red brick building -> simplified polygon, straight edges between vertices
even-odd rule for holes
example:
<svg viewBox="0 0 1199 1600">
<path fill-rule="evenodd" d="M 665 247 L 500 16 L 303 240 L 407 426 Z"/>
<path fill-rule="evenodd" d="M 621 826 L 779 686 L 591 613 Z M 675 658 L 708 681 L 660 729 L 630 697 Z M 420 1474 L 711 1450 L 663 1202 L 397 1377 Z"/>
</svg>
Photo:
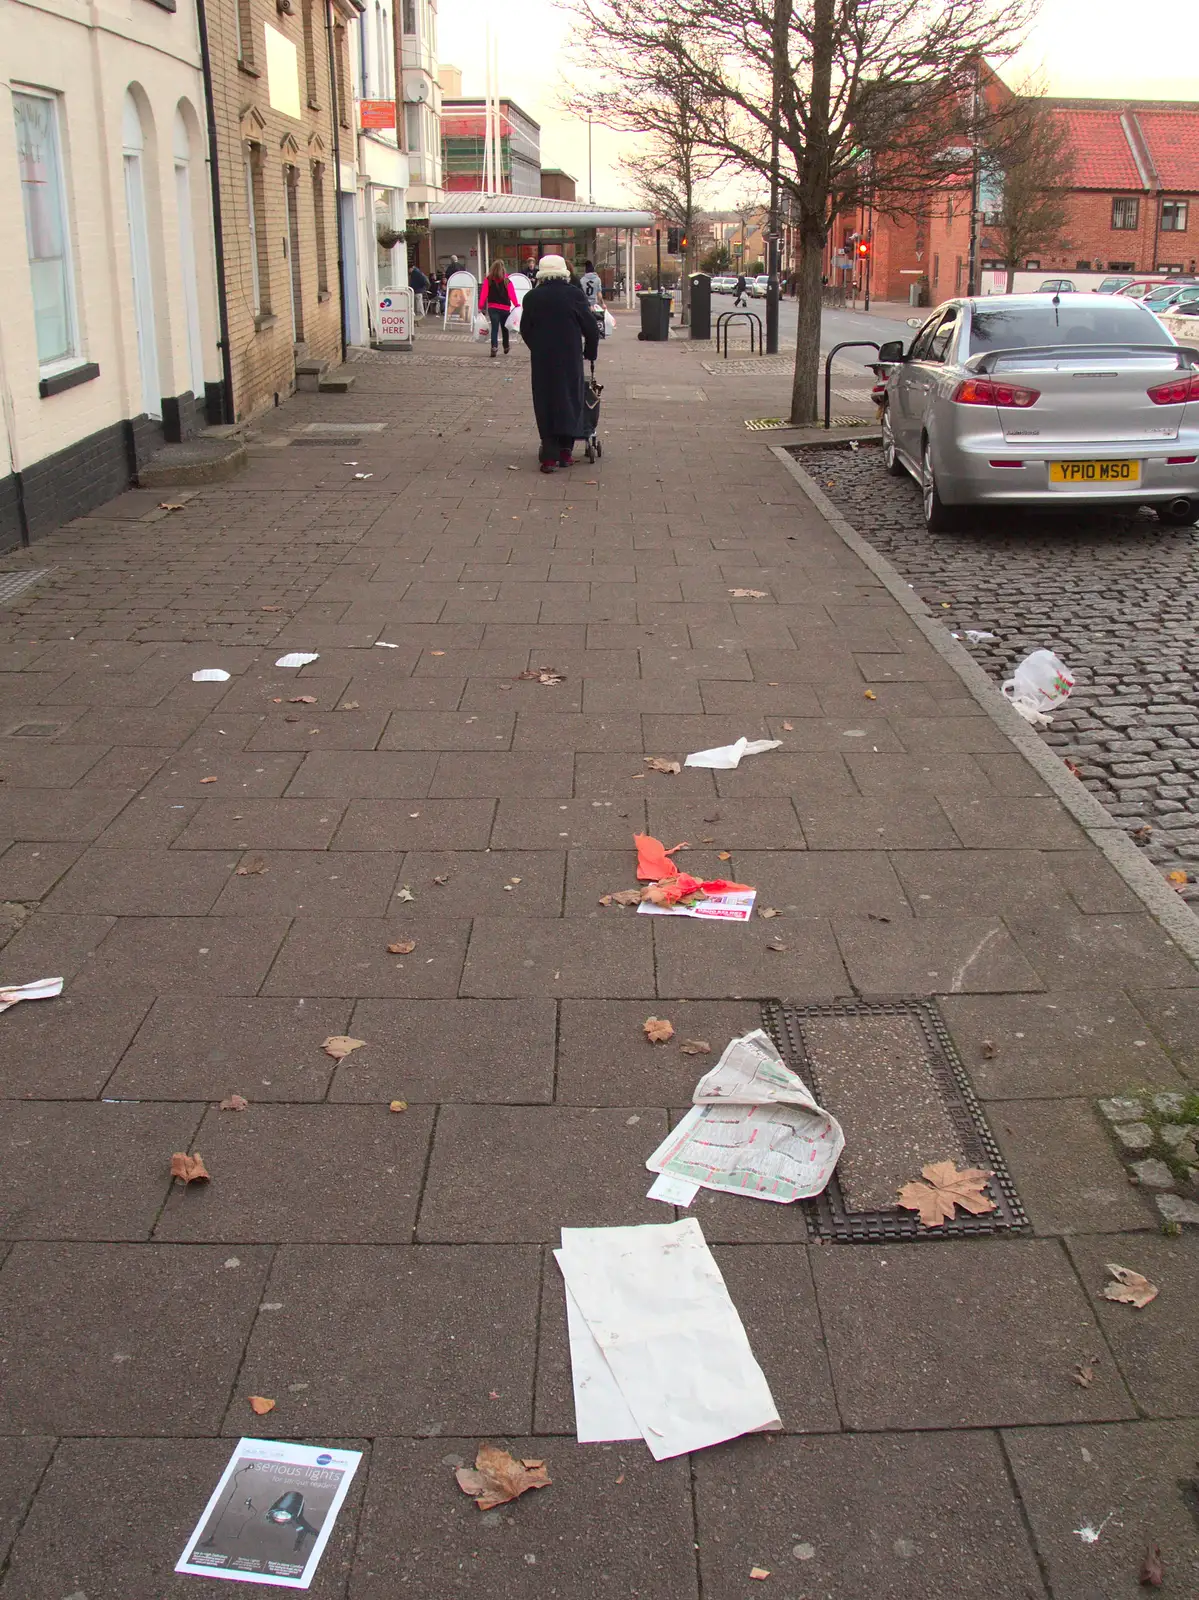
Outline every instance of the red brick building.
<svg viewBox="0 0 1199 1600">
<path fill-rule="evenodd" d="M 1075 160 L 1062 244 L 1022 260 L 1021 268 L 1048 273 L 1195 272 L 1199 266 L 1199 103 L 1052 99 L 1046 101 Z M 888 217 L 884 205 L 839 218 L 830 234 L 826 270 L 830 284 L 862 277 L 851 235 L 870 236 L 872 298 L 907 301 L 911 284 L 922 285 L 931 304 L 967 291 L 970 231 L 970 195 L 966 187 L 956 192 L 939 192 L 916 217 Z M 1002 267 L 1000 241 L 989 236 L 985 213 L 979 227 L 979 268 L 983 273 Z M 999 287 L 996 278 L 984 279 L 982 289 Z"/>
</svg>

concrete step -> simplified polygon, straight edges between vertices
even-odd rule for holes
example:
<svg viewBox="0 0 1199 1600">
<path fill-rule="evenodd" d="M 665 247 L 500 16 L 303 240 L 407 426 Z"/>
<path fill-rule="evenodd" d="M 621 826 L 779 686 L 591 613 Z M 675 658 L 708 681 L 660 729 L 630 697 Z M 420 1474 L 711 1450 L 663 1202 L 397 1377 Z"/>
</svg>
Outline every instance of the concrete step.
<svg viewBox="0 0 1199 1600">
<path fill-rule="evenodd" d="M 317 392 L 324 374 L 328 371 L 329 363 L 325 359 L 307 357 L 296 361 L 295 367 L 297 392 Z"/>
<path fill-rule="evenodd" d="M 243 438 L 213 437 L 205 432 L 185 441 L 166 445 L 140 466 L 138 472 L 138 485 L 143 488 L 215 483 L 232 478 L 247 465 L 248 455 Z"/>
<path fill-rule="evenodd" d="M 341 369 L 334 373 L 322 376 L 318 385 L 320 393 L 339 394 L 348 393 L 352 390 L 356 380 L 356 376 Z"/>
</svg>

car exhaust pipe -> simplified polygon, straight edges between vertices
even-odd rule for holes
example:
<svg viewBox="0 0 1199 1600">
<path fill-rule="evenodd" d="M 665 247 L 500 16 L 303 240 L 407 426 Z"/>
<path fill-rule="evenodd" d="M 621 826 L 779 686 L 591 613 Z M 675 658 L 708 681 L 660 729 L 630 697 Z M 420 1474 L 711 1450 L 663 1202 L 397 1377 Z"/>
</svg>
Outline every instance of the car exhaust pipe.
<svg viewBox="0 0 1199 1600">
<path fill-rule="evenodd" d="M 1170 502 L 1169 509 L 1172 515 L 1181 517 L 1187 515 L 1191 509 L 1191 503 L 1186 497 L 1180 497 Z"/>
</svg>

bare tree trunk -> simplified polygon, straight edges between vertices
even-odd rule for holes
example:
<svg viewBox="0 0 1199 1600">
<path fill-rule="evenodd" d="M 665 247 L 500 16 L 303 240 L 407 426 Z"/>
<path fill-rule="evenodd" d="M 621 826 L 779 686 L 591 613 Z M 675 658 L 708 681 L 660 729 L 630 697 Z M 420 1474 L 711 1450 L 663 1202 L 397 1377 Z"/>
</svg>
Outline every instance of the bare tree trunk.
<svg viewBox="0 0 1199 1600">
<path fill-rule="evenodd" d="M 824 238 L 802 232 L 797 292 L 797 338 L 790 418 L 792 425 L 810 425 L 818 419 L 817 391 L 819 382 Z"/>
</svg>

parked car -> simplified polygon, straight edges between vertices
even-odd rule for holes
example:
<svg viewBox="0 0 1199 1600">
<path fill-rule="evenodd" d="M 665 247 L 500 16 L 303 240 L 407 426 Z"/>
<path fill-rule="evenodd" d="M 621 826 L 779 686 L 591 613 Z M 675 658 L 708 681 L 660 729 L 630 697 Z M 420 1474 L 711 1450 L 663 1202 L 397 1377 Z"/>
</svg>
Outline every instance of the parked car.
<svg viewBox="0 0 1199 1600">
<path fill-rule="evenodd" d="M 1112 275 L 1104 278 L 1094 291 L 1101 294 L 1113 294 L 1134 281 L 1132 275 Z"/>
<path fill-rule="evenodd" d="M 1161 284 L 1151 289 L 1141 299 L 1141 304 L 1155 313 L 1160 313 L 1170 309 L 1183 297 L 1195 294 L 1197 286 L 1194 280 L 1180 278 L 1170 282 Z"/>
<path fill-rule="evenodd" d="M 1199 356 L 1176 342 L 1161 322 L 1142 306 L 1117 296 L 1027 294 L 951 300 L 927 318 L 906 352 L 902 341 L 889 341 L 879 350 L 878 363 L 886 379 L 882 425 L 882 458 L 892 476 L 910 472 L 922 488 L 925 521 L 930 531 L 951 531 L 966 507 L 1022 507 L 1076 511 L 1083 505 L 1108 509 L 1149 505 L 1164 523 L 1186 527 L 1199 520 Z"/>
<path fill-rule="evenodd" d="M 1171 281 L 1165 274 L 1147 277 L 1132 279 L 1116 292 L 1119 296 L 1137 300 L 1141 299 L 1153 289 Z"/>
<path fill-rule="evenodd" d="M 1072 280 L 1065 278 L 1050 278 L 1045 280 L 1040 284 L 1037 292 L 1059 293 L 1064 292 L 1076 293 L 1076 286 Z"/>
<path fill-rule="evenodd" d="M 727 294 L 732 293 L 735 287 L 736 281 L 735 277 L 724 275 L 712 277 L 711 288 L 712 293 Z"/>
<path fill-rule="evenodd" d="M 769 278 L 768 274 L 761 274 L 748 281 L 747 286 L 749 295 L 754 298 L 765 298 L 767 293 Z"/>
</svg>

